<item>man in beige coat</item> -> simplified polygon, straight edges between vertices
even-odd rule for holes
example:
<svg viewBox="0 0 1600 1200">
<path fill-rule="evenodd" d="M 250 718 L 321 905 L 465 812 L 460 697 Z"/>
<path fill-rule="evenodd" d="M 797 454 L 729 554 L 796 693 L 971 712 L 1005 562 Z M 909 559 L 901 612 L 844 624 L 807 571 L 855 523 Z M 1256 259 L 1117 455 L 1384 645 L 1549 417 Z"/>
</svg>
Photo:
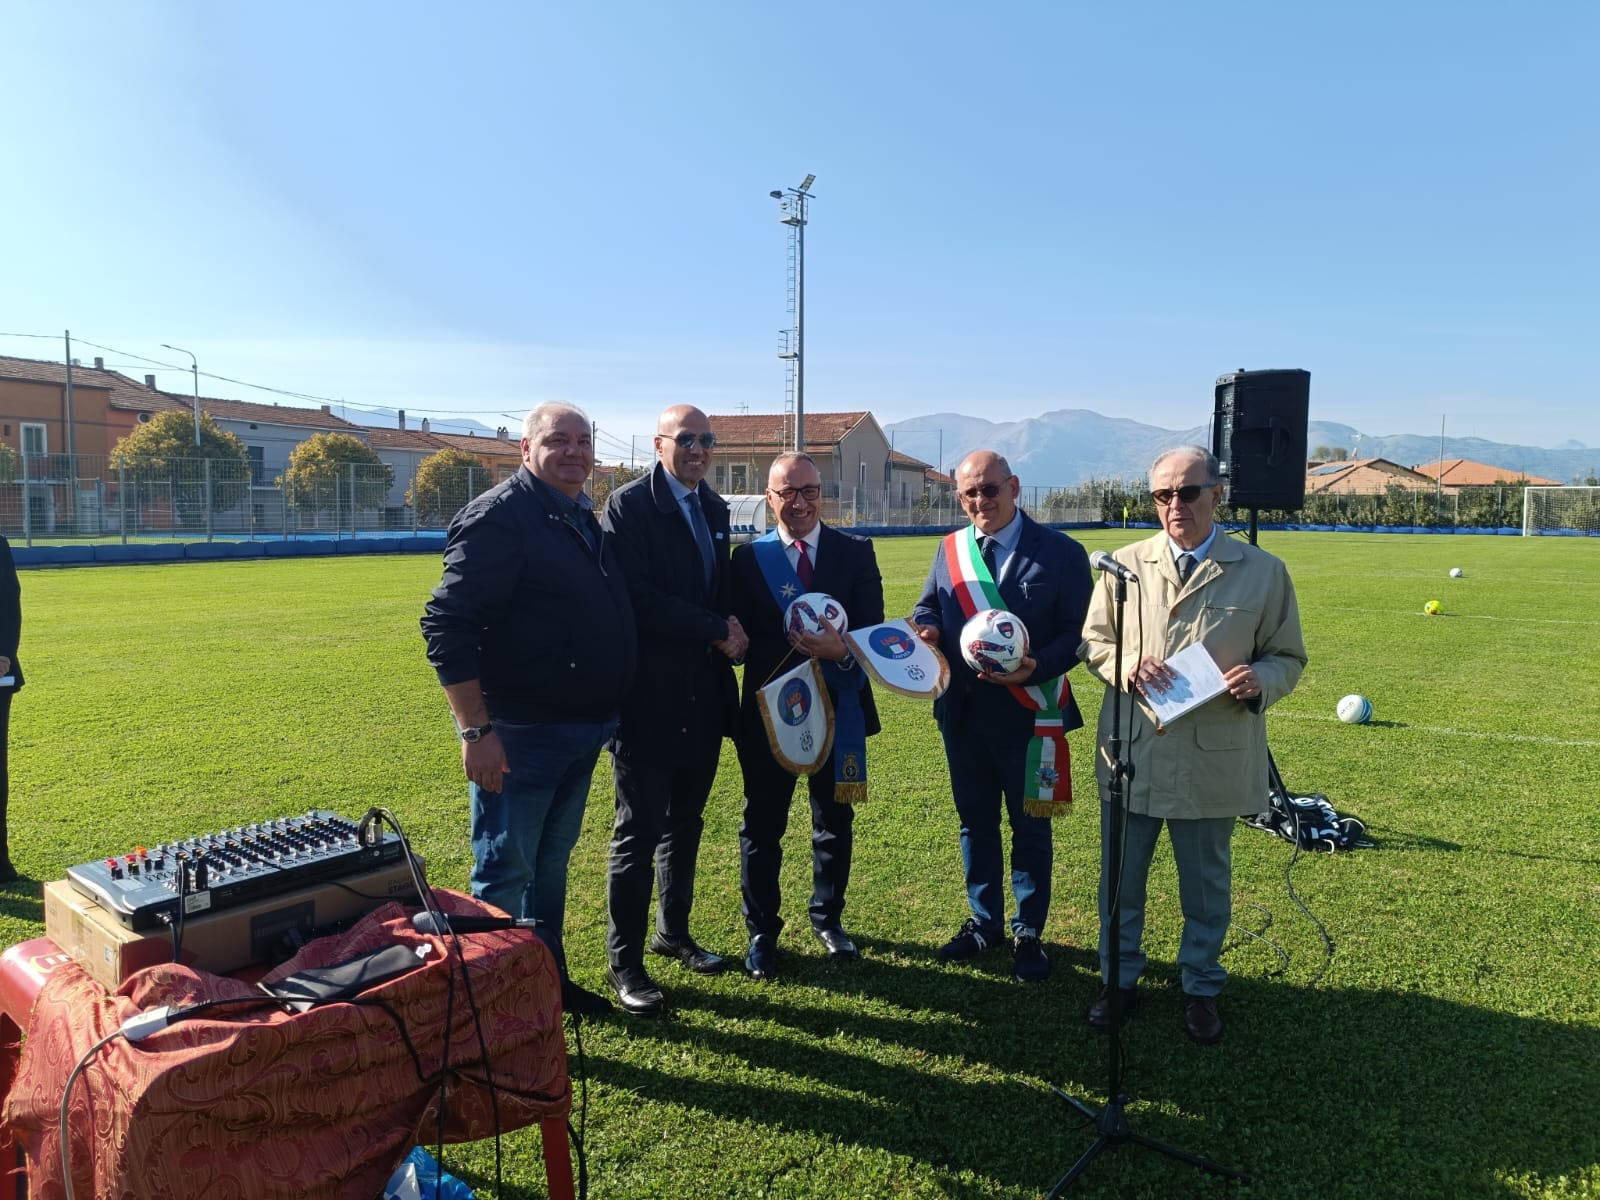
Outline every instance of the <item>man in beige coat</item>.
<svg viewBox="0 0 1600 1200">
<path fill-rule="evenodd" d="M 1178 959 L 1182 977 L 1185 1028 L 1192 1039 L 1205 1045 L 1221 1039 L 1223 1027 L 1216 1000 L 1227 974 L 1218 959 L 1231 914 L 1231 836 L 1238 817 L 1261 809 L 1268 777 L 1264 711 L 1295 687 L 1307 659 L 1293 586 L 1280 559 L 1219 533 L 1212 517 L 1222 497 L 1219 462 L 1203 448 L 1190 446 L 1167 451 L 1154 462 L 1149 479 L 1164 531 L 1113 555 L 1136 575 L 1125 616 L 1122 667 L 1129 690 L 1142 697 L 1170 689 L 1174 676 L 1166 661 L 1191 643 L 1201 642 L 1223 673 L 1227 691 L 1161 728 L 1147 705 L 1136 700 L 1124 726 L 1125 752 L 1134 769 L 1125 787 L 1127 815 L 1116 916 L 1120 932 L 1120 963 L 1109 962 L 1110 895 L 1119 867 L 1109 860 L 1109 822 L 1121 816 L 1112 808 L 1106 755 L 1098 756 L 1103 848 L 1099 896 L 1102 988 L 1087 1017 L 1092 1027 L 1110 1029 L 1111 986 L 1119 986 L 1124 1019 L 1138 1006 L 1137 981 L 1146 961 L 1141 947 L 1149 865 L 1164 822 L 1174 851 L 1184 923 Z M 1113 583 L 1103 578 L 1092 599 L 1079 654 L 1107 688 L 1100 714 L 1098 739 L 1108 744 L 1116 683 Z"/>
</svg>

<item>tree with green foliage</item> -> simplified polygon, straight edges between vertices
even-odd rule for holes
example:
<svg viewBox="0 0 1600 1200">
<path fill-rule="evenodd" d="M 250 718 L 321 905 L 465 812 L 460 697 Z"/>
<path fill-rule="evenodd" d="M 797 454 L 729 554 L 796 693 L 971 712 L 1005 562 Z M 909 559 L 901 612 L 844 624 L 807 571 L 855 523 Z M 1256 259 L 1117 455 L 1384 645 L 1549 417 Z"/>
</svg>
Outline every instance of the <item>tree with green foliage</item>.
<svg viewBox="0 0 1600 1200">
<path fill-rule="evenodd" d="M 418 521 L 426 524 L 445 523 L 469 501 L 489 488 L 493 482 L 493 473 L 480 459 L 464 450 L 446 447 L 427 457 L 418 465 L 412 488 L 407 491 L 404 502 L 413 507 Z"/>
<path fill-rule="evenodd" d="M 288 502 L 298 507 L 315 511 L 353 512 L 381 508 L 393 481 L 393 471 L 368 444 L 351 435 L 334 433 L 318 433 L 297 445 L 291 452 L 286 471 L 274 481 L 283 489 Z"/>
<path fill-rule="evenodd" d="M 18 460 L 16 451 L 8 444 L 0 443 L 0 484 L 16 483 L 18 470 L 17 464 Z"/>
<path fill-rule="evenodd" d="M 208 493 L 211 512 L 224 512 L 238 505 L 248 494 L 250 468 L 246 446 L 238 436 L 219 428 L 208 413 L 200 416 L 200 444 L 196 446 L 192 410 L 176 409 L 159 413 L 115 444 L 111 456 L 112 464 L 146 504 L 169 494 L 176 512 L 190 518 L 204 514 Z"/>
<path fill-rule="evenodd" d="M 602 510 L 609 495 L 615 490 L 647 473 L 648 468 L 630 468 L 619 464 L 602 475 L 598 472 L 591 474 L 589 486 L 591 501 L 596 511 Z"/>
</svg>

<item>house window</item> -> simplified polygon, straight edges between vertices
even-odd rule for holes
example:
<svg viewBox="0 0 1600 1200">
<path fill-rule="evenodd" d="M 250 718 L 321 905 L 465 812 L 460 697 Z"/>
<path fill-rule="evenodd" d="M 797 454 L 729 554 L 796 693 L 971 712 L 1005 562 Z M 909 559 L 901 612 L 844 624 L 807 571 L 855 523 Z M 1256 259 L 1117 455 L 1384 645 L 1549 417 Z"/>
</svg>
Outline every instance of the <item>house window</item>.
<svg viewBox="0 0 1600 1200">
<path fill-rule="evenodd" d="M 42 456 L 48 453 L 47 438 L 47 425 L 35 423 L 23 423 L 20 428 L 21 434 L 22 454 L 30 456 Z"/>
<path fill-rule="evenodd" d="M 252 486 L 265 486 L 264 448 L 259 446 L 246 446 L 250 472 L 250 481 Z"/>
<path fill-rule="evenodd" d="M 739 495 L 747 494 L 747 473 L 745 464 L 735 464 L 730 466 L 730 494 Z"/>
</svg>

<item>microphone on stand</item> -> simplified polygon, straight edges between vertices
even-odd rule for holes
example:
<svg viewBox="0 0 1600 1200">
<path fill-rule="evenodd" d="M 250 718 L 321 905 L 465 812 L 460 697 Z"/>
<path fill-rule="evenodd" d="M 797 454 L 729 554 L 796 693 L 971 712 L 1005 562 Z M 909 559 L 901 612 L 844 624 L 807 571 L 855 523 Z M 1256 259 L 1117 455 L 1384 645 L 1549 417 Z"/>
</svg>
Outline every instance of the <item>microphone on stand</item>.
<svg viewBox="0 0 1600 1200">
<path fill-rule="evenodd" d="M 1129 568 L 1118 562 L 1105 551 L 1094 551 L 1089 557 L 1089 562 L 1091 567 L 1102 572 L 1111 574 L 1125 582 L 1138 582 L 1138 576 Z"/>
<path fill-rule="evenodd" d="M 450 933 L 467 934 L 515 929 L 537 930 L 541 922 L 533 918 L 522 918 L 450 915 L 423 910 L 411 917 L 414 930 L 424 934 L 444 935 Z"/>
</svg>

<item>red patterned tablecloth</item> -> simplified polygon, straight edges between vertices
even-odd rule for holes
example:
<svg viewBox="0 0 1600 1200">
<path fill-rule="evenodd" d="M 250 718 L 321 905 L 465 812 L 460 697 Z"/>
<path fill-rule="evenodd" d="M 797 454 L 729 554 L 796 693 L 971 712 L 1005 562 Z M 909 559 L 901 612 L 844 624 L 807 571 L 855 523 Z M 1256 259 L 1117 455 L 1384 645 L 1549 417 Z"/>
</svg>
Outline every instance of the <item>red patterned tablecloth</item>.
<svg viewBox="0 0 1600 1200">
<path fill-rule="evenodd" d="M 491 1137 L 496 1128 L 490 1078 L 501 1131 L 564 1118 L 571 1103 L 558 977 L 549 949 L 524 930 L 477 934 L 459 939 L 465 958 L 456 959 L 452 941 L 418 934 L 401 905 L 390 903 L 370 914 L 347 934 L 318 940 L 262 980 L 268 983 L 302 969 L 339 963 L 384 946 L 430 944 L 435 950 L 422 966 L 368 991 L 359 1003 L 334 1003 L 298 1015 L 267 1006 L 220 1007 L 172 1024 L 136 1044 L 118 1036 L 100 1049 L 74 1083 L 68 1108 L 73 1192 L 81 1200 L 137 1200 L 193 1196 L 216 1200 L 372 1200 L 412 1146 L 436 1140 L 441 1077 L 446 1083 L 444 1139 L 453 1142 Z M 1 1116 L 26 1152 L 30 1195 L 62 1198 L 59 1111 L 67 1076 L 89 1048 L 136 1013 L 261 993 L 244 982 L 172 964 L 138 972 L 111 994 L 71 963 L 47 974 L 29 1020 L 20 1064 Z M 444 912 L 495 915 L 470 897 L 440 891 Z M 460 970 L 465 961 L 471 1001 Z"/>
</svg>

